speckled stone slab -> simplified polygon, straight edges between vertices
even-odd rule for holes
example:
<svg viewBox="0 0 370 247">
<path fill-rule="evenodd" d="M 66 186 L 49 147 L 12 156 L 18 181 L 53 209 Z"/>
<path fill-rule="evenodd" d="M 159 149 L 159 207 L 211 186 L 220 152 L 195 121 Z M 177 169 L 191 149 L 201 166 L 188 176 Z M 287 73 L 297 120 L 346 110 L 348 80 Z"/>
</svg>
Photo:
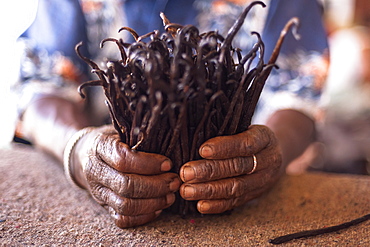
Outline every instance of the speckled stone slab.
<svg viewBox="0 0 370 247">
<path fill-rule="evenodd" d="M 290 233 L 339 224 L 370 213 L 370 177 L 338 174 L 308 173 L 298 176 L 285 176 L 274 188 L 261 198 L 241 207 L 226 215 L 210 215 L 184 218 L 167 213 L 163 214 L 155 221 L 143 226 L 123 230 L 116 227 L 104 208 L 100 207 L 86 192 L 70 185 L 65 178 L 61 167 L 51 158 L 29 147 L 19 146 L 0 150 L 0 246 L 133 246 L 271 246 L 269 239 Z M 341 231 L 309 238 L 294 240 L 281 246 L 370 246 L 370 220 Z"/>
</svg>

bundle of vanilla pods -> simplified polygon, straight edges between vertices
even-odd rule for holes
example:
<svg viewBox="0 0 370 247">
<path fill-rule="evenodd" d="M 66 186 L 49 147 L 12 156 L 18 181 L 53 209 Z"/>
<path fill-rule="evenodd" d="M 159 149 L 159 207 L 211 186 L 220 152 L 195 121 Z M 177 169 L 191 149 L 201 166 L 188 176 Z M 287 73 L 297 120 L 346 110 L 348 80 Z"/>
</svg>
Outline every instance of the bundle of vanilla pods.
<svg viewBox="0 0 370 247">
<path fill-rule="evenodd" d="M 132 149 L 162 154 L 170 158 L 174 165 L 173 171 L 178 173 L 181 166 L 188 161 L 199 159 L 198 149 L 204 141 L 215 136 L 236 134 L 245 131 L 250 124 L 259 97 L 265 82 L 272 69 L 277 58 L 282 41 L 288 28 L 299 21 L 294 17 L 286 26 L 267 65 L 263 60 L 264 52 L 264 45 L 258 32 L 251 33 L 258 40 L 250 51 L 243 56 L 240 50 L 232 47 L 232 40 L 242 25 L 250 9 L 257 4 L 265 6 L 263 2 L 257 1 L 250 4 L 242 13 L 225 38 L 215 31 L 200 33 L 196 26 L 189 25 L 183 26 L 169 22 L 165 15 L 161 14 L 165 27 L 164 34 L 156 31 L 140 36 L 132 29 L 128 27 L 120 28 L 131 33 L 135 39 L 134 43 L 125 43 L 122 39 L 109 38 L 102 40 L 101 47 L 106 42 L 113 42 L 117 44 L 121 55 L 121 60 L 108 62 L 105 70 L 100 69 L 96 63 L 85 57 L 79 52 L 80 43 L 76 47 L 76 51 L 81 58 L 89 64 L 99 79 L 87 82 L 80 86 L 80 91 L 87 86 L 103 86 L 113 124 L 123 142 L 129 144 Z M 183 215 L 196 211 L 194 203 L 185 201 L 178 197 L 173 209 Z"/>
</svg>

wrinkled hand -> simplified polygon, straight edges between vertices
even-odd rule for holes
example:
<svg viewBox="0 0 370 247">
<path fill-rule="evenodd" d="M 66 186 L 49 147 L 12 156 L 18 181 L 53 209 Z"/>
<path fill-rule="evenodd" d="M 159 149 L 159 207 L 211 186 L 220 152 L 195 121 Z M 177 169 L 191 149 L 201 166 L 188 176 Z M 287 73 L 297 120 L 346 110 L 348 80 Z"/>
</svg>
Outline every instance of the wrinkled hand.
<svg viewBox="0 0 370 247">
<path fill-rule="evenodd" d="M 87 185 L 88 189 L 96 201 L 103 206 L 108 208 L 112 216 L 115 220 L 117 226 L 124 228 L 141 225 L 153 220 L 160 214 L 161 210 L 170 206 L 175 200 L 174 192 L 178 190 L 180 185 L 180 180 L 177 174 L 166 172 L 171 169 L 172 163 L 167 157 L 157 154 L 139 152 L 131 150 L 128 145 L 120 142 L 119 137 L 112 128 L 103 127 L 95 130 L 86 137 L 78 155 L 82 166 L 81 176 L 86 180 L 81 183 Z"/>
<path fill-rule="evenodd" d="M 200 154 L 204 159 L 189 162 L 183 165 L 180 171 L 180 176 L 184 183 L 180 188 L 180 193 L 183 198 L 187 200 L 199 200 L 197 204 L 197 208 L 200 213 L 207 214 L 221 213 L 241 205 L 252 199 L 257 197 L 270 188 L 273 184 L 280 177 L 281 153 L 277 141 L 273 133 L 268 127 L 259 125 L 253 125 L 246 132 L 231 136 L 224 136 L 213 138 L 205 142 L 199 149 Z M 253 170 L 253 159 L 252 155 L 255 155 L 257 159 L 257 165 L 256 169 L 252 174 L 248 174 Z"/>
</svg>

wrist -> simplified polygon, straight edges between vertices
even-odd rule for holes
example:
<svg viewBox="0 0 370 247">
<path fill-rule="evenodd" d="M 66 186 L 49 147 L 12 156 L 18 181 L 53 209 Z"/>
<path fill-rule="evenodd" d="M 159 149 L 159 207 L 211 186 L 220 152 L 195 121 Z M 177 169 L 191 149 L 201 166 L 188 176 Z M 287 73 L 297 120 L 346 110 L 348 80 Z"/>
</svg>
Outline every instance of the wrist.
<svg viewBox="0 0 370 247">
<path fill-rule="evenodd" d="M 88 134 L 92 132 L 95 129 L 91 127 L 87 127 L 80 130 L 73 134 L 71 138 L 68 141 L 66 147 L 65 145 L 63 160 L 65 174 L 67 178 L 70 183 L 84 189 L 87 188 L 87 183 L 85 178 L 83 174 L 83 170 L 82 163 L 85 161 L 82 161 L 80 156 L 81 150 L 81 145 L 82 139 L 85 139 Z M 83 155 L 87 158 L 87 151 Z"/>
<path fill-rule="evenodd" d="M 281 110 L 272 115 L 266 124 L 274 133 L 279 143 L 283 157 L 283 167 L 285 167 L 293 160 L 302 154 L 309 144 L 314 141 L 315 133 L 315 122 L 310 118 L 306 115 L 300 112 L 295 110 Z"/>
<path fill-rule="evenodd" d="M 63 153 L 67 143 L 73 134 L 84 127 L 89 125 L 85 114 L 83 114 L 82 109 L 78 104 L 56 96 L 47 96 L 45 95 L 30 103 L 24 111 L 17 130 L 21 132 L 21 137 L 32 143 L 36 147 L 55 157 L 58 161 L 63 162 Z"/>
</svg>

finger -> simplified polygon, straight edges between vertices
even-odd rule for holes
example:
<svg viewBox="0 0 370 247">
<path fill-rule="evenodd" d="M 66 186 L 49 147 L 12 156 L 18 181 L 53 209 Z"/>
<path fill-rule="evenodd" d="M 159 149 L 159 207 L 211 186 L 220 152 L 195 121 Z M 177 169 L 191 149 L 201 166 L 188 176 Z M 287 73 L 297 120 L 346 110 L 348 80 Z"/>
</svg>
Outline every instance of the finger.
<svg viewBox="0 0 370 247">
<path fill-rule="evenodd" d="M 200 182 L 216 180 L 218 179 L 237 176 L 249 173 L 253 169 L 254 163 L 254 159 L 251 155 L 250 157 L 238 157 L 227 159 L 218 160 L 214 159 L 203 159 L 189 162 L 183 165 L 180 170 L 180 177 L 183 182 L 196 183 Z M 256 168 L 258 169 L 262 169 L 262 166 Z"/>
<path fill-rule="evenodd" d="M 268 187 L 271 181 L 273 176 L 273 172 L 267 171 L 262 171 L 262 172 L 236 177 L 218 180 L 205 183 L 190 184 L 188 183 L 183 184 L 180 188 L 180 195 L 186 200 L 200 200 L 207 199 L 211 200 L 216 199 L 227 199 L 236 198 L 241 196 L 246 193 L 248 193 L 261 188 Z"/>
<path fill-rule="evenodd" d="M 228 136 L 221 136 L 210 139 L 205 142 L 201 146 L 199 150 L 200 155 L 204 158 L 211 159 L 223 159 L 242 156 L 250 156 L 260 151 L 270 144 L 270 143 L 276 139 L 273 133 L 268 127 L 261 125 L 251 125 L 248 130 L 239 134 Z"/>
<path fill-rule="evenodd" d="M 127 228 L 142 225 L 154 220 L 156 218 L 160 215 L 161 211 L 161 210 L 147 214 L 134 216 L 127 216 L 118 214 L 113 208 L 109 207 L 109 211 L 111 216 L 115 219 L 115 223 L 118 227 L 123 228 Z"/>
<path fill-rule="evenodd" d="M 170 170 L 172 166 L 172 162 L 166 157 L 158 154 L 141 152 L 133 150 L 126 144 L 120 141 L 118 135 L 99 134 L 96 138 L 93 146 L 95 147 L 92 151 L 90 155 L 97 156 L 112 167 L 119 171 L 127 173 L 134 173 L 147 175 L 154 174 L 158 174 Z"/>
<path fill-rule="evenodd" d="M 169 193 L 177 191 L 181 182 L 176 173 L 165 173 L 157 175 L 152 175 L 148 176 L 144 175 L 122 173 L 112 168 L 95 157 L 91 157 L 84 170 L 88 182 L 99 184 L 110 189 L 120 196 L 130 198 L 152 198 L 164 196 Z"/>
<path fill-rule="evenodd" d="M 265 169 L 276 169 L 281 166 L 281 154 L 278 144 L 270 145 L 255 155 L 255 157 L 238 157 L 229 159 L 213 160 L 204 159 L 190 162 L 183 165 L 180 170 L 180 177 L 183 182 L 190 183 L 196 183 L 215 180 L 222 178 L 232 177 L 251 173 L 255 164 L 256 166 L 254 173 Z"/>
<path fill-rule="evenodd" d="M 91 193 L 94 198 L 99 204 L 103 205 L 107 205 L 111 207 L 119 214 L 127 216 L 134 216 L 148 214 L 152 213 L 156 211 L 161 210 L 170 206 L 174 203 L 175 199 L 175 194 L 173 193 L 168 194 L 162 197 L 154 198 L 134 199 L 122 197 L 118 195 L 108 188 L 94 183 L 91 187 Z"/>
<path fill-rule="evenodd" d="M 254 199 L 260 196 L 265 190 L 261 189 L 259 189 L 240 196 L 240 197 L 230 199 L 208 200 L 204 200 L 198 201 L 197 205 L 197 209 L 200 213 L 205 214 L 218 214 L 230 210 L 234 208 L 242 205 L 253 199 Z"/>
</svg>

